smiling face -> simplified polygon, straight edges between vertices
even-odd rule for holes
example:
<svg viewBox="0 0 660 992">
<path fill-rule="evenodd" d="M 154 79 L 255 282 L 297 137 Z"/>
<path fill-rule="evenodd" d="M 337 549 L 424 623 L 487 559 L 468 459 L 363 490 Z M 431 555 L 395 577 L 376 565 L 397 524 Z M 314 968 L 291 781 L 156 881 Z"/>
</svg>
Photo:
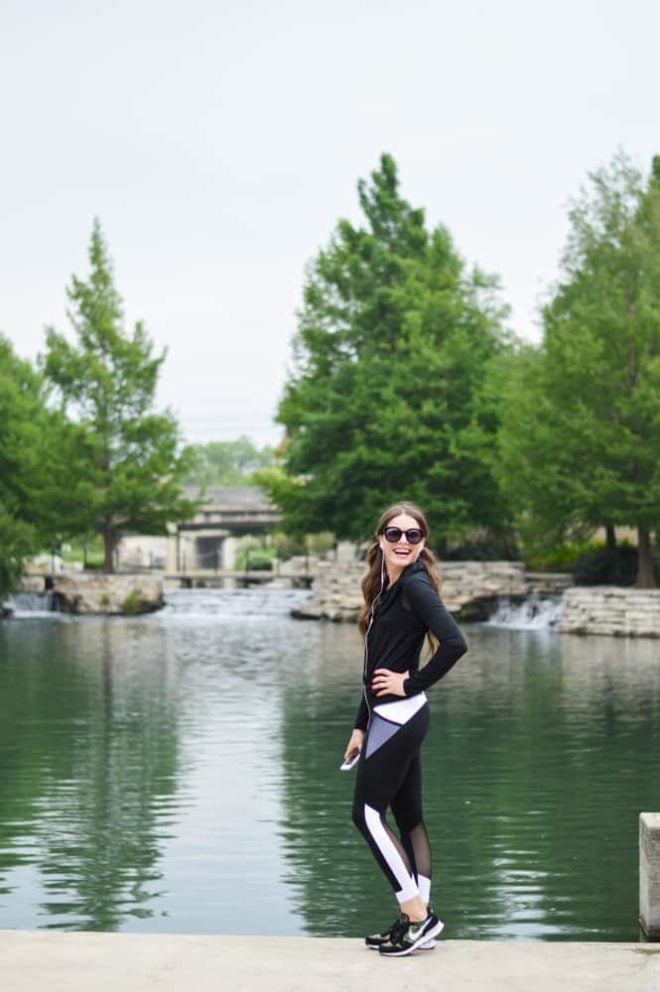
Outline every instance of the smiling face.
<svg viewBox="0 0 660 992">
<path fill-rule="evenodd" d="M 403 513 L 392 518 L 388 521 L 385 529 L 394 527 L 402 531 L 400 538 L 395 542 L 388 541 L 382 532 L 378 536 L 379 544 L 383 552 L 390 582 L 394 581 L 406 566 L 417 560 L 425 545 L 424 537 L 417 545 L 409 543 L 404 532 L 410 530 L 423 530 L 418 520 L 408 514 Z"/>
</svg>

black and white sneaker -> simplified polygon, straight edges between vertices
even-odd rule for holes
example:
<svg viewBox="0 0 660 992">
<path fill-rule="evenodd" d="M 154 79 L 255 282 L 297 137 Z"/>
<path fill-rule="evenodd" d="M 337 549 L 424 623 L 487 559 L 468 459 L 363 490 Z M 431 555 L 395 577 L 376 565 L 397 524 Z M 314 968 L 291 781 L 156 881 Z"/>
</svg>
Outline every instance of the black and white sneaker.
<svg viewBox="0 0 660 992">
<path fill-rule="evenodd" d="M 397 941 L 408 926 L 410 921 L 406 915 L 402 914 L 395 922 L 383 932 L 369 935 L 365 939 L 365 944 L 369 949 L 378 950 L 382 946 Z M 419 949 L 428 950 L 435 948 L 437 942 L 432 938 L 419 945 Z M 428 912 L 432 913 L 430 907 Z"/>
<path fill-rule="evenodd" d="M 365 937 L 365 945 L 370 949 L 377 950 L 383 945 L 397 939 L 399 935 L 408 925 L 407 917 L 399 916 L 387 929 L 380 933 L 372 934 Z"/>
<path fill-rule="evenodd" d="M 430 909 L 425 920 L 417 922 L 411 922 L 406 915 L 402 914 L 398 925 L 395 925 L 388 941 L 378 946 L 379 953 L 391 957 L 407 955 L 420 948 L 425 948 L 429 944 L 435 945 L 434 938 L 440 934 L 444 926 L 443 922 Z"/>
</svg>

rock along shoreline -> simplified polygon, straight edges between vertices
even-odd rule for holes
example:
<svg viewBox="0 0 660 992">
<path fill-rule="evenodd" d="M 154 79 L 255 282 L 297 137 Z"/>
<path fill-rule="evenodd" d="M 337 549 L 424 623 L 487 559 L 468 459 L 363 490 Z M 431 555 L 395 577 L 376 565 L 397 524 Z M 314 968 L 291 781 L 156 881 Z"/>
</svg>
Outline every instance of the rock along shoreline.
<svg viewBox="0 0 660 992">
<path fill-rule="evenodd" d="M 74 575 L 64 573 L 54 577 L 52 588 L 54 608 L 62 612 L 79 615 L 119 615 L 128 616 L 154 612 L 164 606 L 163 583 L 160 577 L 130 574 L 110 575 L 83 573 Z"/>
</svg>

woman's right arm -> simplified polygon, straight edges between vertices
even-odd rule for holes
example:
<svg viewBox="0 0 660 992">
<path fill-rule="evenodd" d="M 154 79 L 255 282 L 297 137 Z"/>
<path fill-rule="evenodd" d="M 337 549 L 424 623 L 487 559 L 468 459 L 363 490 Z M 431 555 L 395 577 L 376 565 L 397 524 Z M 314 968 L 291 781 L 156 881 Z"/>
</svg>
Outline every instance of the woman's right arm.
<svg viewBox="0 0 660 992">
<path fill-rule="evenodd" d="M 361 750 L 365 735 L 369 717 L 367 704 L 363 693 L 361 697 L 361 701 L 355 718 L 353 731 L 346 749 L 345 757 L 356 748 Z"/>
<path fill-rule="evenodd" d="M 369 720 L 369 713 L 364 693 L 364 691 L 361 696 L 361 701 L 357 711 L 354 723 L 354 728 L 366 731 Z"/>
<path fill-rule="evenodd" d="M 352 733 L 344 754 L 344 759 L 348 758 L 356 749 L 361 752 L 365 736 L 365 731 L 356 727 Z"/>
</svg>

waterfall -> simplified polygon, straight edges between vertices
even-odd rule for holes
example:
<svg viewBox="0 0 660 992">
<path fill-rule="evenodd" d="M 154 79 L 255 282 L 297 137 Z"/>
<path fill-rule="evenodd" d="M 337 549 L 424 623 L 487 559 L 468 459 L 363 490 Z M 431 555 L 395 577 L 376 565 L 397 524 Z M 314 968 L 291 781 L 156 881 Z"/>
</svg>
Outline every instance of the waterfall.
<svg viewBox="0 0 660 992">
<path fill-rule="evenodd" d="M 18 618 L 23 617 L 35 617 L 41 615 L 52 613 L 55 608 L 53 600 L 53 592 L 50 590 L 42 593 L 28 592 L 22 592 L 14 594 L 11 598 L 10 603 L 14 611 L 13 616 Z"/>
<path fill-rule="evenodd" d="M 545 630 L 554 628 L 558 624 L 561 614 L 561 597 L 540 597 L 535 593 L 527 598 L 521 601 L 512 601 L 507 597 L 500 597 L 495 613 L 487 621 L 490 625 L 522 630 Z"/>
</svg>

